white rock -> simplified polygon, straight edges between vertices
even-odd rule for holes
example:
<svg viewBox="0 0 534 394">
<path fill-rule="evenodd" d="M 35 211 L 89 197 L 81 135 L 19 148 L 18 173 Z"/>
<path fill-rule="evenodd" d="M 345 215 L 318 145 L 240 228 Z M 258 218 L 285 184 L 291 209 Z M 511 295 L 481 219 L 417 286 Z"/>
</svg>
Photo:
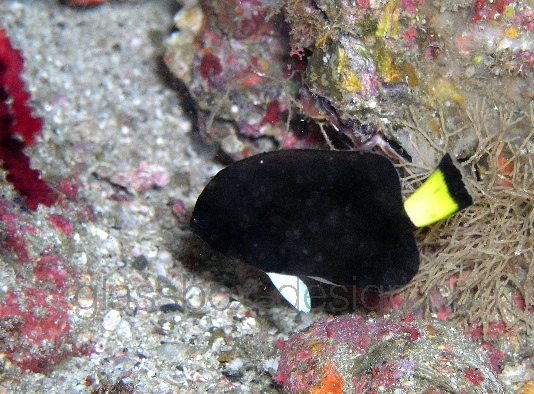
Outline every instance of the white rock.
<svg viewBox="0 0 534 394">
<path fill-rule="evenodd" d="M 121 321 L 121 316 L 119 311 L 113 309 L 106 313 L 106 314 L 103 319 L 102 324 L 103 328 L 106 330 L 110 331 L 114 331 L 118 326 Z"/>
<path fill-rule="evenodd" d="M 130 339 L 132 338 L 131 327 L 129 322 L 125 320 L 121 320 L 119 324 L 118 325 L 116 333 L 118 337 L 126 339 Z"/>
</svg>

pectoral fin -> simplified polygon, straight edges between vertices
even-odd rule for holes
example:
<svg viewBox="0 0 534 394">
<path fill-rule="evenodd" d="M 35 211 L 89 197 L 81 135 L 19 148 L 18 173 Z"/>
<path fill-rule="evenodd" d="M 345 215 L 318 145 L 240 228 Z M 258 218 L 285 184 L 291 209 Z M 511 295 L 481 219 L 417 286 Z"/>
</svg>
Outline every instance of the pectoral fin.
<svg viewBox="0 0 534 394">
<path fill-rule="evenodd" d="M 337 284 L 320 277 L 313 276 L 309 276 L 309 278 L 313 279 L 319 282 L 329 285 L 336 286 L 341 286 Z"/>
<path fill-rule="evenodd" d="M 297 276 L 273 273 L 267 273 L 272 282 L 286 300 L 299 311 L 307 313 L 311 311 L 311 300 L 308 288 L 304 282 L 299 278 Z"/>
</svg>

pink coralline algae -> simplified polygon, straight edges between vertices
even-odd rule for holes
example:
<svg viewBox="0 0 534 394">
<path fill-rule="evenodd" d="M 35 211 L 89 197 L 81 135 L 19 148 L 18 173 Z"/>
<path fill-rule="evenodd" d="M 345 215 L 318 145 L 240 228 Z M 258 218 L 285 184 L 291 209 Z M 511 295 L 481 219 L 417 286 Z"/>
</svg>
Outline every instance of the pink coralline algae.
<svg viewBox="0 0 534 394">
<path fill-rule="evenodd" d="M 61 253 L 67 254 L 66 250 L 73 247 L 69 238 L 73 231 L 72 217 L 67 217 L 68 213 L 43 213 L 20 210 L 20 205 L 9 200 L 16 200 L 11 190 L 4 190 L 4 195 L 0 202 L 0 227 L 3 235 L 0 244 L 0 258 L 3 264 L 12 267 L 3 278 L 2 282 L 4 289 L 0 294 L 0 351 L 8 361 L 24 370 L 46 373 L 52 371 L 54 366 L 67 357 L 90 353 L 91 344 L 78 342 L 71 323 L 72 303 L 72 295 L 76 290 L 78 273 L 66 263 L 71 256 L 60 257 Z M 65 247 L 57 247 L 58 239 L 60 244 Z"/>
<path fill-rule="evenodd" d="M 436 321 L 417 320 L 412 317 L 402 319 L 387 317 L 371 319 L 361 315 L 335 317 L 318 322 L 289 339 L 282 348 L 277 372 L 274 379 L 280 383 L 291 393 L 330 393 L 334 394 L 351 393 L 474 393 L 504 393 L 504 389 L 491 367 L 485 351 L 452 327 Z"/>
<path fill-rule="evenodd" d="M 31 109 L 27 104 L 30 97 L 29 93 L 25 90 L 24 83 L 20 76 L 23 69 L 23 59 L 19 51 L 13 48 L 4 30 L 0 28 L 0 159 L 2 163 L 2 168 L 8 172 L 6 178 L 25 199 L 26 204 L 30 209 L 35 210 L 39 204 L 49 206 L 53 204 L 56 198 L 56 194 L 40 177 L 40 173 L 30 167 L 30 158 L 23 152 L 24 148 L 34 143 L 36 136 L 41 132 L 42 120 L 33 116 Z"/>
<path fill-rule="evenodd" d="M 71 328 L 68 319 L 68 302 L 61 290 L 44 290 L 34 287 L 30 287 L 21 292 L 7 292 L 0 308 L 0 338 L 2 345 L 2 352 L 15 364 L 26 370 L 30 370 L 34 372 L 47 372 L 57 363 L 69 355 L 79 354 L 78 349 L 64 343 Z"/>
<path fill-rule="evenodd" d="M 166 169 L 160 166 L 148 163 L 143 161 L 137 167 L 124 172 L 117 172 L 109 175 L 109 181 L 113 184 L 121 186 L 125 188 L 132 193 L 140 193 L 156 187 L 163 187 L 167 185 L 170 177 Z"/>
<path fill-rule="evenodd" d="M 70 236 L 72 232 L 72 224 L 70 220 L 59 214 L 50 214 L 47 218 L 49 222 L 50 223 L 57 229 L 63 232 L 65 235 Z"/>
</svg>

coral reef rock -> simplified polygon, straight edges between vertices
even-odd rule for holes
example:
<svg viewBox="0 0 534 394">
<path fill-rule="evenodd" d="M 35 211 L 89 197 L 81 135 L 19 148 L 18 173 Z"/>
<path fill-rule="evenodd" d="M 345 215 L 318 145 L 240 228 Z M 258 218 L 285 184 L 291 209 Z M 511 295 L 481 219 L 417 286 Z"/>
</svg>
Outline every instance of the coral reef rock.
<svg viewBox="0 0 534 394">
<path fill-rule="evenodd" d="M 283 346 L 277 372 L 274 378 L 291 393 L 400 393 L 505 393 L 504 389 L 491 367 L 485 351 L 454 328 L 440 322 L 409 317 L 404 319 L 385 317 L 370 319 L 360 315 L 348 315 L 317 322 L 289 339 Z"/>
</svg>

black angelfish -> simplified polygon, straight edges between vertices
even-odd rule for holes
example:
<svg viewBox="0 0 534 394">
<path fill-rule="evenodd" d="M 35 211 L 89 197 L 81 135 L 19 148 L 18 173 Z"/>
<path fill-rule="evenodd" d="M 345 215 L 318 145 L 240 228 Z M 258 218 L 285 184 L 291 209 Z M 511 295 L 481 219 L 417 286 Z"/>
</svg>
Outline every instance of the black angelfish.
<svg viewBox="0 0 534 394">
<path fill-rule="evenodd" d="M 310 299 L 307 287 L 297 276 L 305 276 L 338 285 L 379 286 L 389 289 L 406 284 L 417 272 L 419 265 L 419 253 L 413 233 L 414 228 L 428 225 L 472 204 L 472 199 L 463 182 L 461 173 L 447 153 L 438 167 L 419 189 L 403 203 L 399 175 L 390 160 L 377 154 L 361 151 L 286 150 L 260 154 L 234 163 L 220 171 L 208 184 L 198 198 L 191 220 L 192 230 L 215 250 L 265 271 L 285 298 L 298 309 L 306 312 L 310 310 Z"/>
</svg>

